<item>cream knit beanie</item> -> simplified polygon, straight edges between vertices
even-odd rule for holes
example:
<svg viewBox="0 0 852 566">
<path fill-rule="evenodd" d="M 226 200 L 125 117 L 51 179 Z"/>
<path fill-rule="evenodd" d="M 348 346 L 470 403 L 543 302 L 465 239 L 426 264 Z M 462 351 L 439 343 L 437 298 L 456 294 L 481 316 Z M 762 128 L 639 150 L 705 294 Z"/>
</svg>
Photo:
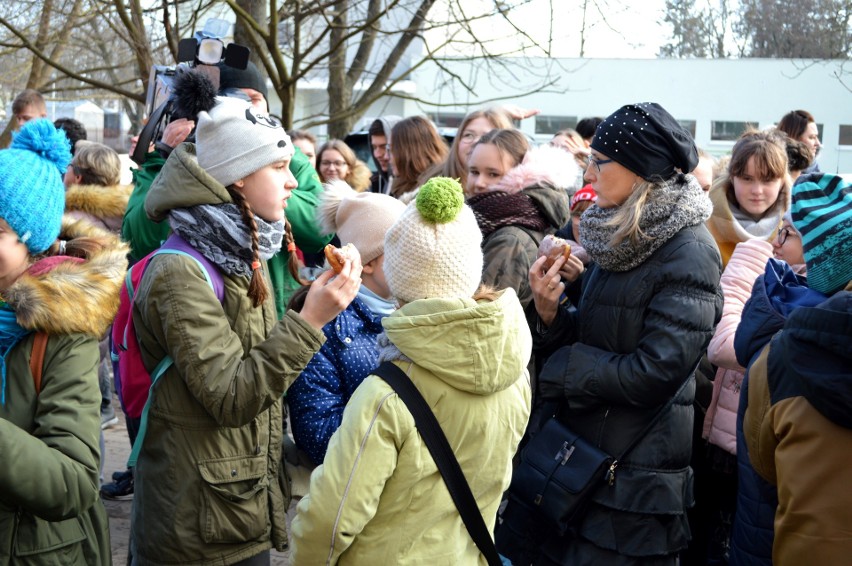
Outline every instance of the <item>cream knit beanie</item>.
<svg viewBox="0 0 852 566">
<path fill-rule="evenodd" d="M 196 133 L 196 149 L 199 165 L 216 180 L 226 187 L 243 178 L 271 164 L 291 158 L 294 154 L 294 149 L 290 139 L 283 128 L 265 114 L 256 112 L 246 100 L 227 97 L 217 97 L 215 106 L 207 112 L 203 111 L 198 113 Z"/>
<path fill-rule="evenodd" d="M 430 180 L 420 188 L 415 201 L 408 205 L 400 218 L 388 231 L 385 237 L 384 273 L 390 290 L 396 298 L 407 303 L 426 298 L 472 297 L 480 285 L 483 263 L 481 247 L 482 235 L 471 209 L 465 204 L 462 188 L 456 180 L 439 177 Z"/>
<path fill-rule="evenodd" d="M 351 243 L 358 249 L 363 265 L 383 254 L 385 234 L 407 207 L 399 200 L 384 194 L 368 193 L 358 193 L 342 180 L 334 180 L 325 184 L 320 206 L 317 210 L 317 217 L 321 231 L 326 234 L 336 233 L 343 245 Z"/>
</svg>

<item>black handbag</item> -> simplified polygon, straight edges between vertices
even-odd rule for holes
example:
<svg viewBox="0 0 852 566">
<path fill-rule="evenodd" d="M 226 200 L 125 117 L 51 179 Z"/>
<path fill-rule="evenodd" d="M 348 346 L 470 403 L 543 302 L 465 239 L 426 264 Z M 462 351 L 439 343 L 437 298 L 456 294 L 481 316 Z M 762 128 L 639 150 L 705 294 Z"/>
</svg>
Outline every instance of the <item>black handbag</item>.
<svg viewBox="0 0 852 566">
<path fill-rule="evenodd" d="M 382 378 L 390 385 L 404 402 L 414 418 L 417 429 L 433 458 L 464 523 L 472 539 L 486 559 L 489 566 L 501 566 L 502 562 L 495 547 L 494 542 L 459 464 L 434 414 L 406 373 L 394 364 L 389 362 L 384 362 L 371 373 Z"/>
<path fill-rule="evenodd" d="M 561 534 L 581 519 L 594 491 L 604 485 L 614 484 L 616 467 L 658 421 L 686 385 L 688 379 L 618 457 L 614 457 L 572 431 L 555 416 L 549 419 L 542 428 L 522 449 L 519 462 L 514 471 L 509 491 L 510 499 L 519 503 L 531 510 L 533 514 L 552 526 Z"/>
</svg>

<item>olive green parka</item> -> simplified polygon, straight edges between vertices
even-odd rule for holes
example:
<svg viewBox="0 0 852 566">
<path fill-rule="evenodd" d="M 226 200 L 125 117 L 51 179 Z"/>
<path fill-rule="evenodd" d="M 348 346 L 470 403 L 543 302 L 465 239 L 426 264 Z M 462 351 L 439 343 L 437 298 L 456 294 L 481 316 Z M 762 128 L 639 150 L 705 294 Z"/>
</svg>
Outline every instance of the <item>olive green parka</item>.
<svg viewBox="0 0 852 566">
<path fill-rule="evenodd" d="M 324 335 L 291 310 L 279 320 L 272 295 L 256 309 L 247 295 L 249 278 L 224 274 L 224 302 L 219 302 L 193 259 L 173 254 L 155 256 L 149 262 L 134 297 L 133 320 L 144 363 L 149 372 L 168 354 L 175 362 L 152 389 L 146 434 L 136 466 L 131 548 L 138 564 L 232 564 L 274 547 L 280 550 L 287 547 L 285 515 L 289 502 L 289 490 L 281 462 L 283 394 L 324 341 Z M 184 143 L 173 151 L 148 193 L 145 205 L 150 218 L 161 221 L 172 208 L 232 202 L 227 190 L 198 165 L 193 144 Z"/>
<path fill-rule="evenodd" d="M 99 475 L 100 393 L 97 372 L 99 359 L 98 338 L 104 334 L 115 316 L 120 286 L 125 275 L 127 247 L 115 237 L 82 221 L 65 221 L 60 237 L 94 236 L 107 245 L 84 260 L 66 261 L 44 268 L 45 262 L 37 263 L 2 294 L 4 299 L 13 309 L 20 327 L 48 334 L 39 393 L 36 389 L 30 365 L 35 333 L 26 336 L 7 354 L 5 403 L 0 406 L 0 565 L 67 565 L 96 566 L 112 563 L 106 511 L 98 495 Z"/>
</svg>

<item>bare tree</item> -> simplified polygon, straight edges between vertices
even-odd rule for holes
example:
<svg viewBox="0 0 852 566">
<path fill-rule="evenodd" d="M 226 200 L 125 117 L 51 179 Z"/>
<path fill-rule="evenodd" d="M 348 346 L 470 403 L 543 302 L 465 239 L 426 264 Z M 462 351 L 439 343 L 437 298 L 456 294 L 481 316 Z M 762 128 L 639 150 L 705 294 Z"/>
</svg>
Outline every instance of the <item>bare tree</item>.
<svg viewBox="0 0 852 566">
<path fill-rule="evenodd" d="M 672 35 L 670 40 L 660 48 L 659 56 L 677 58 L 724 58 L 733 55 L 728 40 L 730 29 L 730 11 L 727 0 L 710 1 L 694 0 L 666 0 L 664 21 L 672 26 Z"/>
<path fill-rule="evenodd" d="M 236 0 L 193 2 L 186 0 L 161 0 L 157 3 L 146 3 L 141 0 L 46 0 L 40 13 L 43 31 L 36 33 L 35 22 L 0 14 L 0 47 L 30 53 L 33 69 L 42 79 L 38 86 L 70 97 L 97 93 L 121 97 L 129 114 L 138 120 L 153 62 L 166 64 L 175 60 L 178 39 L 189 35 L 205 11 L 227 7 L 236 15 L 235 38 L 252 49 L 254 59 L 269 78 L 283 105 L 279 112 L 286 128 L 293 125 L 297 85 L 304 80 L 327 80 L 328 106 L 315 111 L 302 125 L 306 127 L 327 123 L 331 135 L 344 135 L 371 104 L 411 77 L 413 72 L 427 63 L 437 65 L 471 94 L 473 85 L 453 73 L 447 62 L 462 59 L 492 66 L 495 72 L 507 72 L 512 63 L 499 58 L 509 55 L 550 54 L 547 39 L 542 48 L 529 31 L 514 23 L 513 12 L 531 0 L 486 0 L 474 3 L 469 0 L 317 0 Z M 513 94 L 540 89 L 554 82 L 545 72 L 540 78 L 518 88 Z M 48 50 L 61 30 L 70 30 L 62 44 L 67 47 L 65 55 Z M 32 0 L 17 0 L 13 13 L 35 13 L 18 7 Z M 553 37 L 536 22 L 536 37 Z M 507 31 L 501 36 L 494 36 L 495 21 Z M 39 37 L 48 37 L 52 40 L 41 43 Z"/>
<path fill-rule="evenodd" d="M 626 10 L 626 7 L 622 5 L 617 1 L 603 0 L 582 0 L 580 4 L 581 16 L 581 21 L 579 33 L 579 58 L 585 57 L 585 50 L 586 38 L 598 25 L 602 25 L 607 28 L 612 32 L 623 37 L 625 36 L 610 23 L 610 16 L 616 13 Z"/>
<path fill-rule="evenodd" d="M 63 98 L 120 98 L 126 112 L 136 126 L 142 124 L 142 108 L 152 67 L 155 61 L 165 64 L 174 61 L 178 41 L 183 34 L 191 32 L 210 5 L 209 1 L 199 5 L 188 0 L 161 1 L 157 6 L 138 0 L 46 0 L 42 2 L 19 0 L 0 13 L 0 47 L 15 53 L 20 64 L 30 69 L 26 87 Z"/>
<path fill-rule="evenodd" d="M 47 53 L 49 57 L 60 58 L 63 54 L 70 30 L 66 29 L 54 30 L 52 25 L 55 18 L 55 11 L 59 11 L 64 17 L 75 18 L 79 15 L 81 7 L 81 0 L 74 0 L 69 3 L 56 2 L 55 0 L 45 0 L 40 17 L 35 21 L 27 22 L 33 35 L 31 45 L 40 52 Z M 33 58 L 29 65 L 29 71 L 25 88 L 30 89 L 43 90 L 47 84 L 52 70 L 42 59 Z M 5 11 L 0 18 L 0 22 L 5 24 L 7 18 L 16 19 L 25 24 L 24 13 L 35 13 L 35 6 L 31 4 L 29 12 L 19 11 L 15 16 L 15 11 Z M 0 147 L 5 147 L 9 144 L 14 121 L 10 119 L 0 137 Z M 9 40 L 0 40 L 0 45 L 7 49 L 18 51 L 24 44 L 20 37 Z M 22 58 L 17 58 L 17 63 L 23 67 L 24 63 Z"/>
<path fill-rule="evenodd" d="M 521 0 L 512 4 L 500 1 L 479 6 L 460 0 L 451 0 L 440 4 L 435 0 L 321 0 L 314 2 L 299 0 L 270 0 L 268 22 L 260 21 L 245 8 L 243 0 L 226 0 L 237 16 L 237 21 L 251 31 L 247 36 L 253 50 L 263 53 L 264 67 L 282 103 L 280 115 L 286 127 L 293 125 L 297 84 L 303 80 L 327 80 L 328 106 L 317 111 L 303 122 L 304 128 L 328 123 L 330 136 L 343 136 L 374 102 L 388 94 L 426 63 L 435 64 L 452 75 L 447 63 L 451 60 L 476 60 L 488 65 L 496 62 L 498 57 L 519 52 L 519 44 L 526 50 L 539 46 L 529 33 L 512 22 L 511 12 L 530 0 Z M 487 25 L 493 26 L 495 19 L 509 25 L 515 40 L 508 48 L 482 30 Z M 552 82 L 546 78 L 529 88 L 535 91 Z M 456 81 L 472 92 L 472 86 L 456 75 Z M 542 46 L 538 53 L 547 54 L 547 48 Z"/>
<path fill-rule="evenodd" d="M 745 55 L 752 57 L 780 57 L 826 59 L 847 58 L 852 45 L 852 34 L 849 27 L 852 14 L 852 0 L 797 0 L 793 2 L 786 0 L 741 0 L 739 7 L 739 18 L 733 29 L 746 41 Z"/>
</svg>

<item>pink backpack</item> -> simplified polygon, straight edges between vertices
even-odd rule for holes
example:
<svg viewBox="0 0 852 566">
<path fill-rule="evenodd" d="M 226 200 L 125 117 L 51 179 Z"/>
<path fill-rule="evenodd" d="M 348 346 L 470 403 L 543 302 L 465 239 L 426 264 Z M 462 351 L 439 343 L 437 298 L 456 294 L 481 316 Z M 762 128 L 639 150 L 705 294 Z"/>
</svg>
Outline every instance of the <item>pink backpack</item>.
<svg viewBox="0 0 852 566">
<path fill-rule="evenodd" d="M 120 292 L 120 301 L 118 311 L 112 329 L 112 341 L 113 345 L 112 358 L 118 365 L 118 378 L 116 382 L 116 388 L 123 410 L 128 417 L 141 419 L 139 429 L 128 464 L 131 468 L 135 463 L 145 434 L 150 393 L 157 381 L 173 363 L 171 356 L 167 355 L 161 360 L 150 374 L 143 364 L 138 341 L 133 324 L 132 309 L 135 292 L 149 262 L 155 255 L 166 254 L 179 254 L 193 259 L 198 265 L 220 303 L 224 298 L 224 280 L 219 270 L 177 234 L 172 234 L 159 248 L 136 263 L 128 270 L 125 280 L 125 285 Z"/>
</svg>

